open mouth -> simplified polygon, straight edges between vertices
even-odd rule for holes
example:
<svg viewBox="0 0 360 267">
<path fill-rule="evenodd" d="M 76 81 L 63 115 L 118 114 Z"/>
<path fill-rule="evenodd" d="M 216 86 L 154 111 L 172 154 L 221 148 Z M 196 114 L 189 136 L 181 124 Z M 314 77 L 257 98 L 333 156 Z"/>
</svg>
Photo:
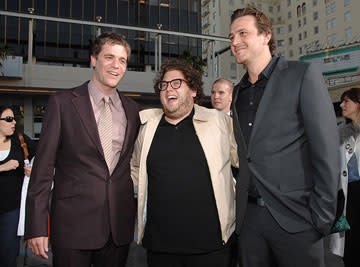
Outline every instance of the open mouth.
<svg viewBox="0 0 360 267">
<path fill-rule="evenodd" d="M 109 73 L 114 76 L 118 76 L 119 74 L 115 72 L 111 72 L 111 70 Z"/>
</svg>

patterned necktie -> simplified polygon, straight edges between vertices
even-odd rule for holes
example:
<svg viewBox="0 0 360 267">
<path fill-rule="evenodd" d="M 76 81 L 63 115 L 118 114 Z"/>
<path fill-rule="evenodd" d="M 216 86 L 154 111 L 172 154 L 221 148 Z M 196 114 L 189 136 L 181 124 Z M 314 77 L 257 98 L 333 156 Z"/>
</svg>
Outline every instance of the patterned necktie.
<svg viewBox="0 0 360 267">
<path fill-rule="evenodd" d="M 105 101 L 104 107 L 100 115 L 99 120 L 98 127 L 99 135 L 103 150 L 105 158 L 108 168 L 110 168 L 112 151 L 112 112 L 110 107 L 111 101 L 110 97 L 105 95 L 104 99 L 104 103 Z"/>
</svg>

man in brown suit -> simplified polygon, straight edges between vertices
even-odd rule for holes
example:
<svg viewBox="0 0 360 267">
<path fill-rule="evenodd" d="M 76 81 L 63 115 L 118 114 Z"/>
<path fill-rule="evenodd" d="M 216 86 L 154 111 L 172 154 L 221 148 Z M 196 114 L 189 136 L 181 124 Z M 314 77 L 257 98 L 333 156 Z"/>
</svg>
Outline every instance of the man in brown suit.
<svg viewBox="0 0 360 267">
<path fill-rule="evenodd" d="M 94 70 L 92 80 L 80 86 L 50 97 L 43 123 L 41 136 L 31 176 L 27 200 L 25 237 L 29 246 L 36 255 L 47 258 L 48 244 L 48 201 L 53 181 L 54 185 L 50 213 L 50 233 L 54 266 L 78 267 L 101 266 L 125 266 L 130 242 L 133 240 L 135 205 L 129 163 L 139 126 L 138 105 L 117 91 L 117 86 L 125 73 L 130 53 L 130 47 L 120 34 L 105 32 L 97 38 L 92 49 L 91 64 Z"/>
</svg>

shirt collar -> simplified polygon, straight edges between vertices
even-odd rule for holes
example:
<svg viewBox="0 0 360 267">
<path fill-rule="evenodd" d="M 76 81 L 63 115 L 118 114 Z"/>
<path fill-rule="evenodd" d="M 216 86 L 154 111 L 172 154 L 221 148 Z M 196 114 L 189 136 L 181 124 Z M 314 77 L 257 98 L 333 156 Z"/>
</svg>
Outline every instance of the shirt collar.
<svg viewBox="0 0 360 267">
<path fill-rule="evenodd" d="M 278 61 L 279 57 L 275 56 L 273 56 L 271 60 L 261 73 L 260 73 L 258 81 L 264 77 L 267 79 L 269 79 Z M 245 88 L 249 86 L 249 79 L 248 81 L 249 76 L 247 71 L 243 79 L 241 80 L 240 85 L 241 88 Z"/>
<path fill-rule="evenodd" d="M 92 79 L 88 84 L 88 89 L 89 93 L 93 99 L 94 103 L 96 106 L 100 106 L 103 104 L 102 100 L 105 95 L 95 84 Z M 111 102 L 115 107 L 120 100 L 119 93 L 118 95 L 117 90 L 116 90 L 110 95 L 109 95 Z"/>
</svg>

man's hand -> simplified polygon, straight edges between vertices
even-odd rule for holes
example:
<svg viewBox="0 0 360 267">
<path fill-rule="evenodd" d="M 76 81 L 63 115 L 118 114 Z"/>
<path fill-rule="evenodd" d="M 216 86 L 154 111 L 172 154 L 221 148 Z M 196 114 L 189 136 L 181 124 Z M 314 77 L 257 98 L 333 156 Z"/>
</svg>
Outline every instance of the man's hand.
<svg viewBox="0 0 360 267">
<path fill-rule="evenodd" d="M 35 237 L 37 238 L 33 238 L 26 241 L 28 242 L 28 247 L 31 249 L 34 254 L 45 259 L 48 259 L 48 255 L 46 254 L 48 251 L 48 237 Z"/>
</svg>

